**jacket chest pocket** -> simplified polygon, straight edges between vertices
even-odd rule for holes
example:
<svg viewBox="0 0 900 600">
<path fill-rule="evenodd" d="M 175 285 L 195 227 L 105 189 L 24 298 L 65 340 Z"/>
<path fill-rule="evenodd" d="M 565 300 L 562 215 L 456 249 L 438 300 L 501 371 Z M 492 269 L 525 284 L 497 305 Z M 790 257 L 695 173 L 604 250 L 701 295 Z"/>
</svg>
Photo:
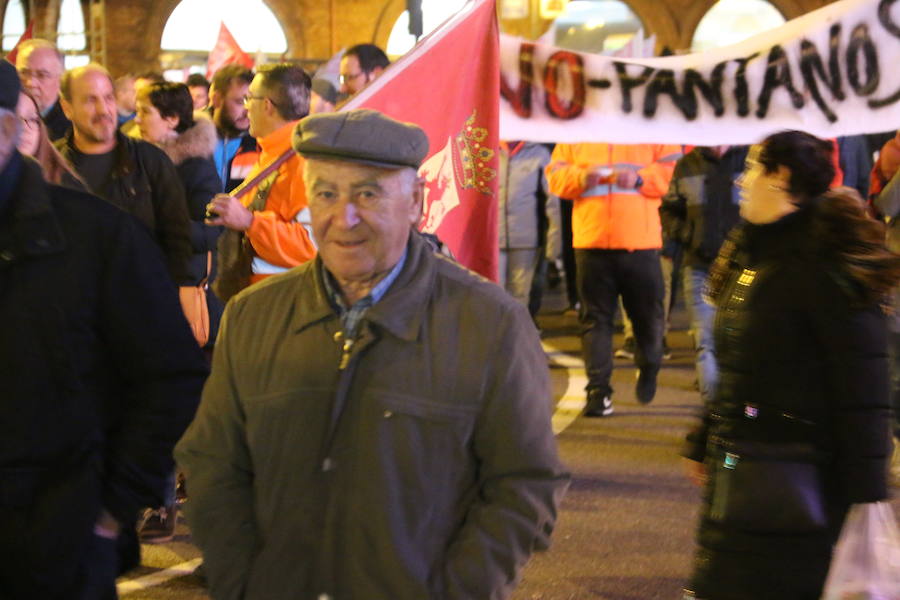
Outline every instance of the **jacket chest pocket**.
<svg viewBox="0 0 900 600">
<path fill-rule="evenodd" d="M 410 396 L 380 395 L 370 404 L 372 412 L 363 422 L 358 434 L 369 441 L 362 449 L 364 453 L 373 452 L 380 464 L 380 469 L 385 476 L 395 480 L 405 489 L 412 490 L 430 486 L 439 489 L 460 477 L 470 460 L 472 438 L 474 432 L 477 407 L 440 404 L 432 401 Z M 370 459 L 363 458 L 364 463 Z"/>
</svg>

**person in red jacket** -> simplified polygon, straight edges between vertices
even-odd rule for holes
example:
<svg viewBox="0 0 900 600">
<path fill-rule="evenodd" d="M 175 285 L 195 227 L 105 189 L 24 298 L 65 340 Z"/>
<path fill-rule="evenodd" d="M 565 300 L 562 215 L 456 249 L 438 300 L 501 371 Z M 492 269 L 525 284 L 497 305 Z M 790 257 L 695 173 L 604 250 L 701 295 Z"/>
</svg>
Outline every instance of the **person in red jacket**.
<svg viewBox="0 0 900 600">
<path fill-rule="evenodd" d="M 664 288 L 659 262 L 659 253 L 662 243 L 659 213 L 660 200 L 668 188 L 675 162 L 681 155 L 681 147 L 671 145 L 615 145 L 599 143 L 557 144 L 546 172 L 550 192 L 573 202 L 573 244 L 576 256 L 576 281 L 581 304 L 582 348 L 588 378 L 586 416 L 597 417 L 610 415 L 613 411 L 610 382 L 613 364 L 612 343 L 614 316 L 619 295 L 634 324 L 638 378 L 635 392 L 639 402 L 646 405 L 653 400 L 662 355 L 663 307 Z"/>
</svg>

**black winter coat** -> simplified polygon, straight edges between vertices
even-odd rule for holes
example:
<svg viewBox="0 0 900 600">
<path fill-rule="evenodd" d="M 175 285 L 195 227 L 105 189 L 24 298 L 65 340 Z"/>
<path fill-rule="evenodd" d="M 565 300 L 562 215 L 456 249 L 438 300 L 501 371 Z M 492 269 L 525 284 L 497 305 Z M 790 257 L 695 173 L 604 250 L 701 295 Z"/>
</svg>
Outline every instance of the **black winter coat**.
<svg viewBox="0 0 900 600">
<path fill-rule="evenodd" d="M 53 106 L 42 118 L 47 129 L 49 138 L 53 141 L 63 138 L 71 131 L 71 123 L 62 109 L 60 99 L 59 98 Z"/>
<path fill-rule="evenodd" d="M 117 132 L 116 139 L 114 172 L 106 190 L 90 190 L 105 200 L 134 216 L 145 225 L 162 250 L 172 279 L 178 285 L 191 285 L 188 268 L 191 253 L 189 222 L 184 190 L 171 160 L 158 148 L 144 141 L 127 137 Z M 56 142 L 56 147 L 70 164 L 75 164 L 73 135 L 70 131 L 66 137 Z M 63 185 L 71 186 L 71 182 L 64 178 Z"/>
<path fill-rule="evenodd" d="M 738 191 L 735 182 L 743 170 L 747 152 L 747 146 L 735 146 L 728 149 L 721 157 L 717 157 L 709 147 L 698 147 L 680 159 L 675 167 L 668 191 L 662 200 L 659 211 L 665 243 L 672 241 L 684 245 L 684 263 L 705 270 L 715 258 L 728 233 L 740 220 L 739 213 Z"/>
<path fill-rule="evenodd" d="M 205 360 L 188 327 L 159 250 L 139 224 L 128 214 L 90 195 L 45 183 L 38 165 L 15 154 L 1 176 L 0 197 L 5 183 L 19 182 L 0 199 L 0 405 L 0 580 L 3 598 L 75 598 L 79 579 L 92 569 L 93 524 L 103 507 L 122 523 L 126 541 L 141 507 L 162 505 L 166 480 L 174 466 L 171 450 L 193 416 L 207 371 Z M 121 548 L 134 559 L 138 547 L 134 536 L 132 546 Z"/>
<path fill-rule="evenodd" d="M 850 503 L 873 502 L 886 498 L 886 465 L 890 452 L 888 377 L 885 318 L 880 307 L 862 303 L 856 286 L 841 271 L 816 233 L 816 202 L 769 225 L 744 225 L 735 231 L 736 248 L 718 305 L 715 327 L 716 354 L 721 382 L 699 428 L 689 435 L 686 457 L 707 463 L 709 477 L 698 535 L 699 548 L 692 584 L 698 598 L 713 600 L 818 600 L 829 565 L 832 547 Z M 825 518 L 819 526 L 773 530 L 783 504 L 756 523 L 742 526 L 726 525 L 716 515 L 715 506 L 728 491 L 720 476 L 727 473 L 730 462 L 736 474 L 772 449 L 777 449 L 765 470 L 794 463 L 817 465 L 822 484 L 817 497 L 824 498 Z M 730 480 L 735 495 L 761 502 L 772 496 L 763 484 L 753 489 L 739 489 L 737 476 Z"/>
</svg>

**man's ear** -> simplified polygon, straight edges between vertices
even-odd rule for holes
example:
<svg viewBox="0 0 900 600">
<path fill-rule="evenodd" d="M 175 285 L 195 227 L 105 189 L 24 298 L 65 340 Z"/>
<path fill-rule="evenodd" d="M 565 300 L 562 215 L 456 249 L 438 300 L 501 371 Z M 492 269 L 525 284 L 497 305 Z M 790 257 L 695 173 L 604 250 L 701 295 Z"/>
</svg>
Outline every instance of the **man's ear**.
<svg viewBox="0 0 900 600">
<path fill-rule="evenodd" d="M 64 96 L 60 95 L 59 98 L 60 104 L 65 116 L 69 121 L 73 121 L 72 114 L 72 106 Z"/>
<path fill-rule="evenodd" d="M 413 189 L 412 193 L 413 197 L 409 215 L 412 226 L 416 228 L 422 219 L 422 215 L 424 200 L 425 180 L 422 178 L 417 176 L 413 185 Z"/>
<path fill-rule="evenodd" d="M 267 97 L 265 98 L 266 112 L 267 114 L 274 117 L 279 117 L 278 109 L 272 101 Z"/>
</svg>

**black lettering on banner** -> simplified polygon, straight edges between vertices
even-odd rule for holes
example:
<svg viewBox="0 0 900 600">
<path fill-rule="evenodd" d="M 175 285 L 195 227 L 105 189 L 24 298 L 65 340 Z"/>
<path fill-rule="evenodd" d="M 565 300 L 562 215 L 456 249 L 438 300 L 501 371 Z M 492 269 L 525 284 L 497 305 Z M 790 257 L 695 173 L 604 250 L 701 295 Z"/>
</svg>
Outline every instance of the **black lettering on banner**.
<svg viewBox="0 0 900 600">
<path fill-rule="evenodd" d="M 784 49 L 779 45 L 775 45 L 770 50 L 762 89 L 758 98 L 756 116 L 762 120 L 767 114 L 772 94 L 778 87 L 784 86 L 789 94 L 794 108 L 799 109 L 804 106 L 803 96 L 796 90 L 793 84 L 789 63 Z"/>
<path fill-rule="evenodd" d="M 587 85 L 594 88 L 601 89 L 607 89 L 611 87 L 611 82 L 607 79 L 587 79 Z"/>
<path fill-rule="evenodd" d="M 746 77 L 746 71 L 748 63 L 758 57 L 759 53 L 754 53 L 745 58 L 734 59 L 739 65 L 735 75 L 735 85 L 734 96 L 738 106 L 737 111 L 738 116 L 745 117 L 749 114 L 750 110 L 749 105 L 749 88 Z"/>
<path fill-rule="evenodd" d="M 897 0 L 881 0 L 878 9 L 878 17 L 881 24 L 889 33 L 895 37 L 900 38 L 900 26 L 894 22 L 891 17 L 891 9 L 893 5 Z M 871 108 L 881 108 L 896 103 L 900 98 L 900 89 L 888 97 L 881 99 L 870 99 L 867 105 Z"/>
<path fill-rule="evenodd" d="M 724 105 L 721 90 L 724 70 L 728 61 L 717 64 L 714 68 L 711 75 L 711 82 L 707 82 L 699 72 L 693 69 L 687 69 L 684 74 L 683 92 L 678 92 L 674 70 L 660 70 L 655 73 L 648 86 L 645 96 L 643 113 L 646 118 L 653 118 L 658 108 L 658 98 L 660 94 L 669 95 L 675 105 L 689 121 L 695 120 L 698 113 L 698 104 L 695 89 L 699 89 L 703 97 L 711 106 L 716 116 L 721 116 L 724 112 Z"/>
<path fill-rule="evenodd" d="M 674 71 L 669 69 L 662 69 L 655 72 L 645 92 L 643 112 L 644 116 L 648 118 L 654 117 L 658 107 L 658 95 L 665 94 L 670 96 L 674 104 L 687 116 L 684 105 L 685 103 L 681 95 L 678 91 L 675 81 Z M 694 99 L 694 113 L 696 115 L 696 99 Z"/>
<path fill-rule="evenodd" d="M 853 30 L 846 54 L 848 80 L 855 93 L 859 96 L 868 96 L 876 91 L 880 80 L 877 52 L 868 30 L 868 26 L 864 24 L 859 24 Z M 865 83 L 860 83 L 859 64 L 859 57 L 861 51 L 863 55 L 865 72 Z"/>
<path fill-rule="evenodd" d="M 631 96 L 631 91 L 636 88 L 645 85 L 655 70 L 651 67 L 643 67 L 640 75 L 634 76 L 630 75 L 627 68 L 629 64 L 617 61 L 613 63 L 617 72 L 622 94 L 622 111 L 627 114 L 631 112 L 633 107 Z"/>
<path fill-rule="evenodd" d="M 569 120 L 576 118 L 583 112 L 586 98 L 586 90 L 583 60 L 580 55 L 566 51 L 557 51 L 549 59 L 544 69 L 545 104 L 549 114 L 560 119 Z M 572 87 L 572 98 L 568 102 L 560 98 L 558 91 L 561 67 L 565 68 L 568 72 Z"/>
<path fill-rule="evenodd" d="M 514 112 L 521 118 L 530 118 L 532 110 L 533 64 L 535 47 L 533 43 L 526 42 L 521 45 L 519 52 L 519 82 L 518 89 L 514 91 L 507 82 L 501 71 L 500 80 L 500 93 L 502 98 L 509 102 Z"/>
<path fill-rule="evenodd" d="M 724 104 L 722 96 L 722 86 L 724 78 L 724 71 L 729 61 L 724 61 L 717 64 L 713 69 L 710 82 L 705 81 L 700 73 L 692 69 L 688 69 L 685 74 L 684 90 L 684 94 L 694 98 L 694 88 L 699 89 L 703 97 L 712 108 L 716 117 L 721 117 L 724 113 Z"/>
<path fill-rule="evenodd" d="M 822 59 L 815 45 L 807 39 L 801 40 L 801 52 L 800 69 L 806 86 L 816 104 L 830 122 L 837 122 L 837 116 L 826 103 L 818 86 L 817 75 L 829 90 L 833 99 L 842 101 L 846 98 L 843 89 L 839 60 L 841 25 L 837 23 L 830 28 L 828 74 L 826 74 Z"/>
</svg>

